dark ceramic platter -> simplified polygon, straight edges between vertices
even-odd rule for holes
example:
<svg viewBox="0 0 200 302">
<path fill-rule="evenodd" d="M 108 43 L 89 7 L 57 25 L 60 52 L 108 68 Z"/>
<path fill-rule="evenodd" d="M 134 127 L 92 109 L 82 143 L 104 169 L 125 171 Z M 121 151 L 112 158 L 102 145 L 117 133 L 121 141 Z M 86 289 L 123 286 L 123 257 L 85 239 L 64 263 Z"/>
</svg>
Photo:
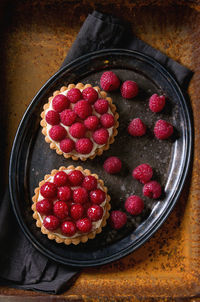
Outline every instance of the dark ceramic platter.
<svg viewBox="0 0 200 302">
<path fill-rule="evenodd" d="M 169 214 L 178 199 L 186 177 L 190 160 L 192 140 L 191 122 L 188 107 L 179 87 L 171 75 L 159 64 L 151 58 L 138 52 L 121 50 L 110 50 L 97 52 L 81 57 L 55 74 L 42 88 L 35 97 L 26 112 L 17 131 L 11 155 L 10 170 L 10 190 L 13 208 L 22 229 L 27 237 L 38 250 L 55 261 L 69 265 L 83 267 L 104 264 L 120 258 L 128 254 L 146 242 L 161 225 Z M 133 168 L 142 163 L 148 163 L 154 168 L 154 179 L 162 183 L 163 194 L 161 199 L 154 201 L 145 197 L 145 208 L 141 216 L 134 217 L 128 216 L 127 226 L 119 231 L 112 230 L 108 224 L 100 235 L 84 244 L 66 246 L 50 240 L 38 230 L 32 217 L 31 205 L 34 189 L 43 178 L 53 169 L 57 169 L 61 166 L 80 165 L 99 175 L 105 182 L 111 197 L 112 209 L 122 209 L 126 197 L 132 194 L 142 195 L 142 185 L 133 179 L 131 175 Z M 57 155 L 55 151 L 50 149 L 41 133 L 40 120 L 40 115 L 43 106 L 52 92 L 67 84 L 81 82 L 99 86 L 100 75 L 106 70 L 113 70 L 122 81 L 129 79 L 136 81 L 139 86 L 139 95 L 133 100 L 126 100 L 122 99 L 119 92 L 110 93 L 119 113 L 119 132 L 114 143 L 102 156 L 85 162 L 68 160 L 61 156 Z M 161 118 L 173 123 L 176 131 L 171 139 L 164 141 L 159 141 L 154 138 L 153 127 L 156 121 Z M 148 127 L 148 132 L 144 137 L 134 138 L 128 135 L 127 128 L 129 121 L 136 117 L 140 117 Z M 123 163 L 123 168 L 120 174 L 113 176 L 106 174 L 102 167 L 104 160 L 111 155 L 119 156 Z M 148 98 L 154 93 L 167 95 L 167 105 L 162 113 L 154 114 L 148 108 Z"/>
</svg>

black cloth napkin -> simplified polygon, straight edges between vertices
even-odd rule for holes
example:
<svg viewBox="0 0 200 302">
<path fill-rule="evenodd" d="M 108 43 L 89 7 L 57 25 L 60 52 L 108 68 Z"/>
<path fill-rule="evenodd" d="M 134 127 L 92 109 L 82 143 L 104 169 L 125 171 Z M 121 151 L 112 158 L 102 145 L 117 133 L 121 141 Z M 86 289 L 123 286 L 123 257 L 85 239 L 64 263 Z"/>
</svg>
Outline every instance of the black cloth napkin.
<svg viewBox="0 0 200 302">
<path fill-rule="evenodd" d="M 78 275 L 79 270 L 62 265 L 57 264 L 47 258 L 38 252 L 26 238 L 21 230 L 13 213 L 8 190 L 1 199 L 0 210 L 0 284 L 25 289 L 41 291 L 54 294 L 58 294 L 67 289 Z M 192 76 L 193 72 L 181 65 L 137 38 L 132 34 L 129 25 L 118 19 L 112 16 L 103 14 L 95 11 L 87 17 L 75 41 L 62 65 L 63 66 L 84 54 L 101 49 L 116 48 L 120 48 L 136 50 L 140 51 L 153 57 L 168 69 L 174 76 L 185 91 Z"/>
</svg>

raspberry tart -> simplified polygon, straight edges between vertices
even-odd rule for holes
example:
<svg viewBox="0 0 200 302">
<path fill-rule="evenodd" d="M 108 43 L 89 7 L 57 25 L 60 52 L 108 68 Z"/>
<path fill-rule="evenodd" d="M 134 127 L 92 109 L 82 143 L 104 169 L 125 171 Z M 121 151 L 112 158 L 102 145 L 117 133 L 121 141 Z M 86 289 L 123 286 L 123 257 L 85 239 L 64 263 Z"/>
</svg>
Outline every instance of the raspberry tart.
<svg viewBox="0 0 200 302">
<path fill-rule="evenodd" d="M 107 188 L 104 186 L 104 182 L 95 174 L 91 174 L 90 170 L 86 169 L 85 170 L 80 166 L 76 167 L 72 166 L 66 167 L 60 167 L 59 170 L 52 170 L 50 175 L 45 175 L 44 180 L 39 183 L 39 187 L 35 188 L 35 194 L 32 199 L 33 201 L 32 208 L 33 212 L 33 217 L 36 221 L 36 226 L 40 228 L 42 233 L 47 235 L 49 239 L 54 240 L 58 243 L 63 243 L 67 245 L 72 244 L 76 245 L 82 242 L 86 242 L 90 239 L 95 238 L 96 234 L 100 233 L 107 222 L 109 216 L 110 204 L 110 197 L 107 192 Z"/>
<path fill-rule="evenodd" d="M 66 158 L 71 158 L 75 160 L 81 159 L 83 162 L 89 158 L 92 159 L 97 155 L 101 155 L 103 151 L 109 149 L 110 144 L 114 142 L 114 138 L 117 134 L 118 120 L 119 116 L 116 110 L 116 106 L 112 103 L 112 99 L 108 97 L 106 91 L 101 91 L 99 87 L 92 87 L 91 84 L 86 84 L 78 83 L 77 85 L 73 84 L 68 85 L 68 87 L 64 86 L 59 90 L 55 91 L 43 108 L 44 110 L 41 114 L 42 121 L 41 119 L 42 132 L 45 136 L 45 141 L 50 144 L 50 148 L 56 150 L 57 154 L 62 155 Z"/>
</svg>

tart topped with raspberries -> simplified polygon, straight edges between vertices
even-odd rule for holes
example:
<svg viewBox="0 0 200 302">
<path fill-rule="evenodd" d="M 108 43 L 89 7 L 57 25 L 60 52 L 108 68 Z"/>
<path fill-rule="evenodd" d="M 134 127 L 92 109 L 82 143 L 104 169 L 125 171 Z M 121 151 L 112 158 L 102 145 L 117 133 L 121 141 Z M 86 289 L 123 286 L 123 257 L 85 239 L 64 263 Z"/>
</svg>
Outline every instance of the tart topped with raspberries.
<svg viewBox="0 0 200 302">
<path fill-rule="evenodd" d="M 50 144 L 50 148 L 56 150 L 57 154 L 62 155 L 66 158 L 72 158 L 74 161 L 80 159 L 84 161 L 89 158 L 93 159 L 97 155 L 101 155 L 103 151 L 109 149 L 110 144 L 114 142 L 114 138 L 117 134 L 118 120 L 119 116 L 116 110 L 116 106 L 112 103 L 112 99 L 108 97 L 106 92 L 100 91 L 100 87 L 93 87 L 89 84 L 78 83 L 77 85 L 71 84 L 67 87 L 63 86 L 59 91 L 55 91 L 43 108 L 45 110 L 41 113 L 42 121 L 41 119 L 42 132 L 45 136 L 45 141 Z"/>
<path fill-rule="evenodd" d="M 34 211 L 33 218 L 36 219 L 36 225 L 40 228 L 42 233 L 47 235 L 49 239 L 56 240 L 57 243 L 64 243 L 68 245 L 72 243 L 76 245 L 82 242 L 86 242 L 90 239 L 93 239 L 96 235 L 102 231 L 102 227 L 104 227 L 109 216 L 110 204 L 110 197 L 107 193 L 107 189 L 104 185 L 104 183 L 96 174 L 92 174 L 88 169 L 83 170 L 81 166 L 76 167 L 72 166 L 66 167 L 60 167 L 59 170 L 52 170 L 51 175 L 45 175 L 44 180 L 39 183 L 39 187 L 35 189 L 35 194 L 32 199 L 33 201 L 32 210 Z"/>
</svg>

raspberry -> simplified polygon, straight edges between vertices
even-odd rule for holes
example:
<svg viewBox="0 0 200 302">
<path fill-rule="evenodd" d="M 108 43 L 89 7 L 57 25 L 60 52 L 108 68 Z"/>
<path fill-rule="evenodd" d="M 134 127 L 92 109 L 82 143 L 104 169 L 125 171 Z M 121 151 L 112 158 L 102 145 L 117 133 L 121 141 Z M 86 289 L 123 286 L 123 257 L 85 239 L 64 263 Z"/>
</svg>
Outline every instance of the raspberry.
<svg viewBox="0 0 200 302">
<path fill-rule="evenodd" d="M 149 107 L 152 112 L 157 112 L 155 113 L 162 111 L 163 107 L 164 109 L 165 103 L 165 96 L 163 95 L 159 96 L 156 94 L 154 94 L 150 97 L 149 102 Z"/>
<path fill-rule="evenodd" d="M 65 138 L 65 137 L 67 133 L 65 129 L 65 128 L 60 125 L 56 125 L 52 127 L 49 132 L 49 136 L 50 136 L 52 140 L 56 141 L 60 141 Z"/>
<path fill-rule="evenodd" d="M 147 183 L 146 183 L 143 188 L 143 195 L 148 197 L 151 198 L 156 199 L 160 197 L 162 192 L 161 185 L 156 181 L 151 181 Z"/>
<path fill-rule="evenodd" d="M 73 170 L 75 171 L 71 171 L 68 175 L 68 178 L 70 182 L 71 185 L 74 186 L 78 186 L 82 184 L 84 177 L 84 176 L 81 171 L 77 170 Z"/>
<path fill-rule="evenodd" d="M 82 92 L 83 98 L 84 99 L 90 103 L 91 104 L 92 104 L 96 101 L 98 97 L 98 93 L 97 92 L 94 88 L 90 87 L 85 88 Z"/>
<path fill-rule="evenodd" d="M 88 193 L 86 189 L 84 188 L 80 187 L 76 189 L 73 192 L 73 199 L 75 203 L 80 203 L 82 204 L 88 201 Z"/>
<path fill-rule="evenodd" d="M 94 104 L 95 111 L 100 114 L 103 114 L 107 112 L 108 110 L 109 104 L 107 100 L 103 99 L 98 99 Z"/>
<path fill-rule="evenodd" d="M 110 174 L 114 174 L 120 172 L 122 165 L 121 160 L 117 157 L 113 156 L 108 158 L 107 158 L 104 163 L 103 167 L 106 172 Z"/>
<path fill-rule="evenodd" d="M 97 188 L 97 180 L 94 176 L 90 175 L 89 175 L 85 177 L 83 181 L 82 185 L 85 189 L 89 191 L 94 190 Z"/>
<path fill-rule="evenodd" d="M 143 136 L 146 132 L 146 125 L 142 122 L 140 118 L 137 118 L 133 119 L 130 123 L 128 127 L 128 131 L 130 135 L 135 136 Z"/>
<path fill-rule="evenodd" d="M 97 221 L 102 218 L 103 214 L 103 210 L 101 206 L 97 205 L 92 205 L 94 206 L 89 207 L 87 211 L 87 215 L 90 220 L 93 221 Z"/>
<path fill-rule="evenodd" d="M 92 136 L 94 140 L 97 144 L 102 145 L 107 143 L 109 137 L 109 133 L 108 133 L 107 129 L 103 128 L 99 128 L 101 129 L 96 130 L 93 134 Z"/>
<path fill-rule="evenodd" d="M 52 182 L 48 182 L 44 183 L 41 187 L 40 190 L 41 195 L 46 198 L 52 198 L 56 197 L 57 192 L 57 188 L 56 188 L 55 184 L 51 183 Z"/>
<path fill-rule="evenodd" d="M 58 201 L 54 204 L 53 211 L 55 216 L 62 220 L 63 219 L 67 217 L 68 215 L 68 208 L 67 204 L 63 201 Z"/>
<path fill-rule="evenodd" d="M 68 182 L 68 178 L 67 174 L 63 171 L 60 171 L 56 173 L 54 177 L 54 181 L 53 181 L 56 186 L 58 187 L 66 185 Z"/>
<path fill-rule="evenodd" d="M 36 209 L 40 214 L 47 215 L 51 214 L 53 207 L 52 202 L 48 199 L 44 199 L 42 200 L 37 202 L 36 205 Z"/>
<path fill-rule="evenodd" d="M 106 113 L 104 114 L 100 117 L 100 121 L 103 127 L 105 128 L 109 128 L 113 126 L 114 124 L 114 118 L 112 114 Z"/>
<path fill-rule="evenodd" d="M 138 93 L 138 86 L 136 82 L 129 80 L 128 80 L 124 82 L 121 87 L 121 94 L 123 98 L 130 99 L 134 98 Z"/>
<path fill-rule="evenodd" d="M 90 232 L 92 228 L 92 224 L 90 220 L 87 218 L 82 218 L 84 219 L 80 219 L 76 222 L 76 226 L 78 230 L 82 233 L 86 233 Z"/>
<path fill-rule="evenodd" d="M 125 202 L 125 207 L 126 211 L 130 213 L 132 215 L 138 215 L 142 212 L 144 207 L 144 203 L 143 201 L 140 197 L 135 195 L 132 195 L 128 197 Z"/>
<path fill-rule="evenodd" d="M 68 138 L 65 139 L 60 142 L 60 148 L 64 153 L 68 153 L 72 151 L 75 147 L 75 145 L 74 141 Z"/>
<path fill-rule="evenodd" d="M 112 211 L 110 216 L 110 220 L 109 220 L 112 227 L 112 228 L 116 229 L 120 229 L 121 228 L 125 225 L 127 221 L 127 217 L 126 213 L 123 212 L 118 210 L 113 210 L 115 211 Z"/>
<path fill-rule="evenodd" d="M 171 124 L 164 120 L 158 120 L 155 125 L 154 129 L 154 133 L 157 139 L 162 139 L 160 140 L 168 139 L 173 133 L 173 126 Z"/>
<path fill-rule="evenodd" d="M 74 107 L 74 111 L 81 119 L 85 119 L 92 114 L 92 108 L 88 101 L 84 100 L 81 100 L 77 102 Z"/>
<path fill-rule="evenodd" d="M 78 102 L 82 97 L 82 95 L 80 90 L 76 88 L 74 88 L 70 89 L 67 93 L 67 97 L 68 99 L 71 103 L 75 103 Z"/>
<path fill-rule="evenodd" d="M 66 126 L 71 126 L 75 121 L 77 117 L 76 113 L 74 111 L 70 109 L 67 109 L 65 110 L 60 113 L 61 122 Z"/>
<path fill-rule="evenodd" d="M 103 90 L 107 91 L 111 91 L 116 90 L 118 89 L 120 85 L 120 81 L 116 74 L 114 72 L 110 71 L 107 71 L 103 73 L 100 79 L 100 84 Z"/>
<path fill-rule="evenodd" d="M 84 209 L 82 205 L 78 203 L 77 204 L 73 204 L 71 207 L 70 212 L 70 216 L 73 218 L 71 219 L 78 220 L 82 218 L 84 213 Z"/>
<path fill-rule="evenodd" d="M 64 221 L 61 225 L 61 231 L 64 235 L 69 236 L 73 236 L 76 232 L 76 226 L 74 222 L 70 221 Z"/>
<path fill-rule="evenodd" d="M 92 141 L 88 138 L 82 138 L 78 140 L 77 141 L 75 147 L 76 151 L 81 154 L 88 154 L 92 151 L 93 147 L 93 145 Z"/>
<path fill-rule="evenodd" d="M 85 136 L 86 128 L 87 127 L 83 126 L 85 125 L 79 122 L 74 123 L 70 128 L 69 131 L 72 137 L 73 136 L 75 138 L 81 138 Z"/>
<path fill-rule="evenodd" d="M 106 196 L 105 192 L 100 189 L 97 189 L 90 192 L 90 199 L 92 203 L 100 205 L 101 203 L 105 201 Z"/>
<path fill-rule="evenodd" d="M 53 126 L 54 125 L 56 125 L 60 123 L 60 120 L 59 113 L 53 110 L 49 110 L 46 114 L 45 118 L 47 123 Z"/>
<path fill-rule="evenodd" d="M 52 102 L 52 106 L 55 111 L 59 112 L 59 113 L 65 109 L 67 109 L 69 107 L 70 103 L 66 96 L 65 96 L 61 94 L 58 94 L 60 95 L 56 95 L 53 99 Z"/>
<path fill-rule="evenodd" d="M 99 124 L 99 118 L 97 116 L 93 115 L 92 115 L 88 117 L 86 117 L 88 118 L 84 120 L 84 124 L 85 126 L 88 130 L 92 130 L 92 131 L 97 129 L 97 128 Z"/>
<path fill-rule="evenodd" d="M 66 186 L 61 186 L 63 187 L 59 187 L 58 190 L 57 197 L 58 195 L 59 200 L 63 201 L 67 201 L 70 200 L 72 194 L 71 189 L 70 187 Z"/>
<path fill-rule="evenodd" d="M 138 166 L 133 170 L 132 174 L 133 178 L 137 179 L 138 180 L 143 184 L 144 184 L 150 181 L 153 175 L 153 171 L 151 166 L 147 164 L 142 164 Z"/>
<path fill-rule="evenodd" d="M 43 224 L 45 228 L 52 231 L 57 229 L 59 227 L 60 223 L 59 219 L 56 216 L 52 215 L 48 215 L 50 216 L 46 216 L 43 221 Z"/>
</svg>

